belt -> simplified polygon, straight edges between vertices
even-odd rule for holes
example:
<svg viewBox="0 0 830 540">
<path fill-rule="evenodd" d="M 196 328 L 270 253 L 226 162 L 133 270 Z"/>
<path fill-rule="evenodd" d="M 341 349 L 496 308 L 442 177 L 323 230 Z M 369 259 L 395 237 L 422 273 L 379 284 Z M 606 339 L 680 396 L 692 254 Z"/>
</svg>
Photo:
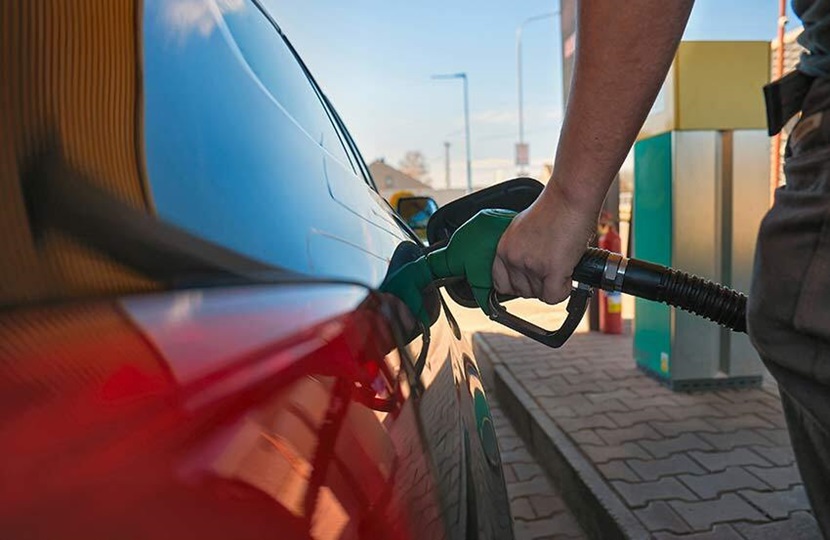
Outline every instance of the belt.
<svg viewBox="0 0 830 540">
<path fill-rule="evenodd" d="M 787 75 L 763 87 L 766 106 L 768 133 L 771 136 L 778 134 L 792 117 L 802 110 L 804 100 L 815 78 L 796 70 Z"/>
</svg>

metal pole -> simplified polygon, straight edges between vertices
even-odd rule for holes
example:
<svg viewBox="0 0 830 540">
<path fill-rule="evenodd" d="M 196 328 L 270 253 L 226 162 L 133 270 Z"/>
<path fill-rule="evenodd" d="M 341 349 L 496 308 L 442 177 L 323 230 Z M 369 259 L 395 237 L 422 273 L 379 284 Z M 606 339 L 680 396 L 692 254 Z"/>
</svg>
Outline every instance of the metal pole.
<svg viewBox="0 0 830 540">
<path fill-rule="evenodd" d="M 532 22 L 557 16 L 561 11 L 556 11 L 527 18 L 517 27 L 516 36 L 517 66 L 518 111 L 519 135 L 519 145 L 524 145 L 524 126 L 523 103 L 523 72 L 522 47 L 523 27 Z M 519 165 L 519 174 L 524 174 L 524 165 Z"/>
<path fill-rule="evenodd" d="M 524 143 L 524 128 L 523 105 L 523 78 L 522 55 L 522 39 L 523 27 L 527 20 L 517 28 L 517 43 L 516 47 L 517 53 L 517 72 L 518 106 L 519 141 L 520 145 Z M 519 164 L 519 174 L 524 174 L 524 166 Z"/>
<path fill-rule="evenodd" d="M 463 79 L 464 107 L 465 135 L 467 179 L 467 193 L 472 192 L 471 152 L 470 135 L 469 109 L 468 86 L 468 81 L 467 74 L 465 72 L 452 74 L 432 75 L 432 79 Z"/>
<path fill-rule="evenodd" d="M 470 130 L 469 113 L 468 84 L 468 79 L 466 73 L 460 74 L 463 81 L 465 118 L 465 135 L 466 157 L 467 187 L 467 193 L 472 193 L 471 154 Z"/>
<path fill-rule="evenodd" d="M 779 0 L 779 15 L 777 23 L 777 54 L 774 80 L 780 79 L 783 75 L 784 68 L 785 44 L 785 27 L 787 22 L 786 13 L 786 0 Z M 781 150 L 781 134 L 779 133 L 773 138 L 773 151 L 770 181 L 770 207 L 773 203 L 775 190 L 778 188 L 779 181 Z"/>
<path fill-rule="evenodd" d="M 450 145 L 449 141 L 444 143 L 445 149 L 445 177 L 446 189 L 450 189 L 451 185 L 450 184 Z"/>
</svg>

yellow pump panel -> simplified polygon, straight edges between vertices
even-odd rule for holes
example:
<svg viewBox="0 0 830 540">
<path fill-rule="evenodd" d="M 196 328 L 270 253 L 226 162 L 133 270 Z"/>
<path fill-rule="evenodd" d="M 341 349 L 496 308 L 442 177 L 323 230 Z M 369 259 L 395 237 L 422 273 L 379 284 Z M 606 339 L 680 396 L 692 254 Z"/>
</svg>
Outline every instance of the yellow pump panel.
<svg viewBox="0 0 830 540">
<path fill-rule="evenodd" d="M 765 129 L 766 125 L 762 87 L 769 82 L 770 58 L 770 44 L 764 41 L 683 41 L 679 47 L 663 87 L 640 134 L 640 139 L 671 131 L 712 130 L 742 130 Z"/>
</svg>

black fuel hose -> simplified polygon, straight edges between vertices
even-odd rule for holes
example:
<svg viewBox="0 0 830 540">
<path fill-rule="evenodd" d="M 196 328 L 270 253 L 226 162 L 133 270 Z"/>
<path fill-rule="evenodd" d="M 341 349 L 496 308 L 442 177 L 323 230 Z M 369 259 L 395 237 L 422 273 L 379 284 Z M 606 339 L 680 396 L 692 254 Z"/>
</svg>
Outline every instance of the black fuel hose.
<svg viewBox="0 0 830 540">
<path fill-rule="evenodd" d="M 746 310 L 747 298 L 744 294 L 724 286 L 681 271 L 640 260 L 625 258 L 618 254 L 601 249 L 589 248 L 574 270 L 573 279 L 581 283 L 608 291 L 619 291 L 641 298 L 661 302 L 703 317 L 737 332 L 746 332 Z"/>
</svg>

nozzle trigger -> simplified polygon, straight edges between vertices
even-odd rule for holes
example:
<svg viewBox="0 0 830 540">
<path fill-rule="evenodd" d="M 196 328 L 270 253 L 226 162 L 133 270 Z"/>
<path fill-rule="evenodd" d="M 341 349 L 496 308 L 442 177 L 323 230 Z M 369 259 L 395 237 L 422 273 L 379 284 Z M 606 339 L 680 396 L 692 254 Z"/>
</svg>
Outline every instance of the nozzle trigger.
<svg viewBox="0 0 830 540">
<path fill-rule="evenodd" d="M 573 333 L 587 310 L 588 302 L 593 293 L 592 287 L 580 283 L 572 291 L 566 308 L 568 315 L 560 328 L 556 330 L 547 330 L 509 313 L 506 308 L 499 303 L 495 290 L 491 291 L 489 298 L 490 319 L 550 347 L 557 348 L 561 347 Z"/>
</svg>

